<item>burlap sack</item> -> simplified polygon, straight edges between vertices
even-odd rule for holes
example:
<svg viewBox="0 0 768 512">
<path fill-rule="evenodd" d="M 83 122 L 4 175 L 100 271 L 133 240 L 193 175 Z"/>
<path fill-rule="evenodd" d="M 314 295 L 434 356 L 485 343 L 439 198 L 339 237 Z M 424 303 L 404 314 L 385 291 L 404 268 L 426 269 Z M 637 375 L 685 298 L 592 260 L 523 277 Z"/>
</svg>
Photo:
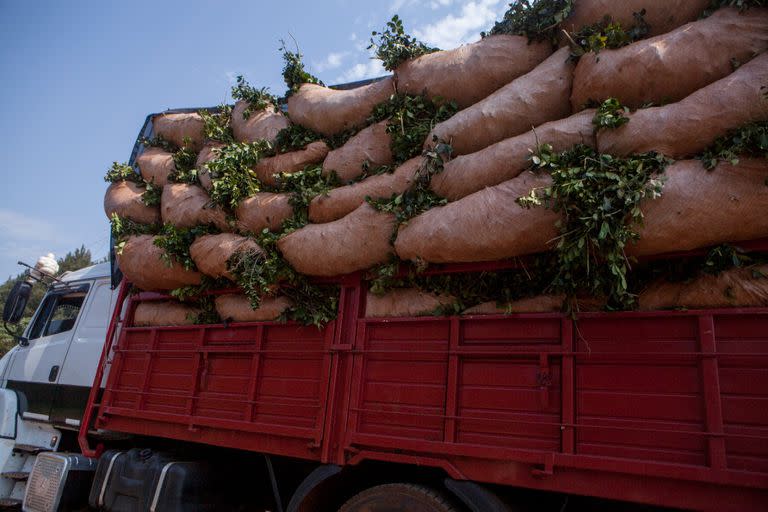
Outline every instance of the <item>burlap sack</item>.
<svg viewBox="0 0 768 512">
<path fill-rule="evenodd" d="M 424 93 L 430 98 L 439 98 L 455 101 L 460 108 L 465 108 L 479 101 L 506 84 L 530 71 L 545 59 L 552 53 L 552 46 L 547 42 L 529 42 L 528 37 L 507 35 L 493 35 L 455 49 L 427 54 L 404 63 L 397 68 L 396 75 L 398 92 L 416 95 Z"/>
<path fill-rule="evenodd" d="M 486 302 L 468 309 L 462 312 L 463 315 L 485 315 L 502 314 L 525 313 L 555 313 L 562 312 L 565 306 L 566 296 L 562 294 L 558 295 L 543 295 L 526 298 L 500 305 L 494 302 Z M 581 312 L 602 310 L 605 306 L 606 301 L 603 299 L 589 298 L 578 298 L 573 305 L 575 311 Z"/>
<path fill-rule="evenodd" d="M 529 73 L 513 81 L 477 103 L 459 112 L 451 118 L 436 125 L 426 140 L 426 145 L 431 145 L 434 136 L 452 145 L 454 155 L 461 155 L 478 151 L 494 143 L 523 133 L 540 124 L 569 116 L 571 112 L 569 99 L 574 65 L 569 56 L 569 49 L 563 48 L 555 53 Z"/>
<path fill-rule="evenodd" d="M 309 217 L 311 222 L 318 223 L 330 222 L 339 219 L 352 212 L 365 202 L 366 198 L 378 199 L 389 198 L 394 194 L 401 194 L 411 187 L 423 161 L 423 157 L 419 156 L 409 160 L 400 166 L 392 173 L 386 173 L 369 177 L 359 182 L 349 185 L 336 188 L 323 195 L 319 195 L 312 200 L 309 206 Z"/>
<path fill-rule="evenodd" d="M 627 248 L 628 253 L 642 255 L 688 250 L 731 241 L 744 241 L 768 236 L 768 197 L 768 159 L 742 159 L 736 166 L 724 162 L 708 173 L 698 160 L 680 161 L 670 166 L 665 173 L 665 183 L 660 198 L 642 203 L 641 208 L 645 216 L 644 224 L 639 231 L 641 237 L 638 243 Z"/>
<path fill-rule="evenodd" d="M 152 182 L 157 185 L 162 187 L 167 184 L 169 175 L 176 170 L 172 153 L 167 152 L 157 147 L 146 147 L 144 151 L 138 156 L 136 161 L 143 179 L 148 182 Z"/>
<path fill-rule="evenodd" d="M 266 297 L 262 298 L 260 307 L 254 310 L 251 307 L 249 299 L 245 295 L 235 294 L 218 295 L 215 299 L 215 306 L 218 314 L 224 321 L 243 322 L 272 321 L 278 319 L 282 313 L 292 306 L 291 300 L 284 296 L 270 297 Z"/>
<path fill-rule="evenodd" d="M 158 207 L 150 207 L 143 203 L 142 196 L 146 189 L 132 182 L 123 181 L 110 184 L 105 194 L 104 201 L 104 210 L 108 218 L 111 218 L 112 214 L 117 214 L 122 218 L 126 218 L 142 224 L 154 224 L 159 222 L 160 218 L 160 211 Z"/>
<path fill-rule="evenodd" d="M 185 286 L 200 285 L 202 275 L 198 272 L 186 270 L 174 261 L 170 267 L 162 258 L 164 251 L 153 243 L 155 237 L 148 235 L 139 235 L 128 238 L 122 250 L 117 256 L 118 265 L 128 282 L 132 283 L 142 290 L 169 290 Z"/>
<path fill-rule="evenodd" d="M 329 149 L 325 142 L 319 141 L 311 143 L 301 150 L 281 154 L 260 160 L 254 169 L 260 181 L 265 184 L 272 186 L 276 183 L 275 175 L 282 172 L 290 174 L 302 170 L 308 165 L 314 164 L 322 162 L 328 153 Z"/>
<path fill-rule="evenodd" d="M 363 125 L 375 106 L 387 100 L 395 91 L 394 79 L 390 76 L 384 79 L 355 89 L 337 90 L 314 84 L 303 84 L 299 90 L 288 98 L 288 115 L 293 123 L 300 125 L 327 136 L 331 136 L 349 129 Z"/>
<path fill-rule="evenodd" d="M 663 280 L 656 281 L 639 295 L 639 310 L 653 310 L 674 308 L 701 309 L 735 307 L 768 307 L 768 265 L 761 266 L 729 270 L 718 275 L 703 275 L 691 281 L 685 282 L 667 282 Z"/>
<path fill-rule="evenodd" d="M 441 306 L 450 305 L 456 299 L 447 295 L 438 295 L 425 292 L 417 288 L 405 288 L 392 290 L 381 296 L 370 293 L 367 293 L 365 317 L 404 317 L 421 316 L 433 314 Z"/>
<path fill-rule="evenodd" d="M 160 136 L 165 140 L 179 147 L 188 147 L 194 151 L 198 151 L 202 148 L 204 137 L 204 122 L 201 116 L 197 113 L 178 113 L 174 114 L 159 114 L 153 118 L 153 131 L 155 136 Z M 188 144 L 183 141 L 187 138 L 189 139 Z"/>
<path fill-rule="evenodd" d="M 576 112 L 591 100 L 601 102 L 611 97 L 618 98 L 626 107 L 637 108 L 648 103 L 662 104 L 678 101 L 701 88 L 730 74 L 733 70 L 733 60 L 743 64 L 768 48 L 768 9 L 754 8 L 742 13 L 737 8 L 723 8 L 708 18 L 685 25 L 667 34 L 634 43 L 623 48 L 584 55 L 575 69 L 571 102 Z"/>
<path fill-rule="evenodd" d="M 336 276 L 362 270 L 387 261 L 392 252 L 390 239 L 395 226 L 395 215 L 377 211 L 368 204 L 364 204 L 356 210 L 342 219 L 327 224 L 310 224 L 278 240 L 278 249 L 294 269 L 301 273 L 314 276 Z"/>
<path fill-rule="evenodd" d="M 195 167 L 198 172 L 198 177 L 202 186 L 209 192 L 212 187 L 212 180 L 206 164 L 217 157 L 217 150 L 225 146 L 222 143 L 209 141 L 204 146 L 198 155 L 196 160 Z"/>
<path fill-rule="evenodd" d="M 197 238 L 190 246 L 190 255 L 199 271 L 213 278 L 219 278 L 223 277 L 233 281 L 236 279 L 228 270 L 228 262 L 233 255 L 239 252 L 254 251 L 263 254 L 262 248 L 251 239 L 230 233 L 204 235 Z"/>
<path fill-rule="evenodd" d="M 531 165 L 530 158 L 539 144 L 551 144 L 554 150 L 560 152 L 579 144 L 596 147 L 593 121 L 595 110 L 589 110 L 564 119 L 550 122 L 540 126 L 529 132 L 494 144 L 474 153 L 463 155 L 445 163 L 443 171 L 432 178 L 430 187 L 435 193 L 450 200 L 456 200 L 489 186 L 496 185 L 517 176 Z"/>
<path fill-rule="evenodd" d="M 529 193 L 533 188 L 551 186 L 549 175 L 524 172 L 517 177 L 495 186 L 486 188 L 445 206 L 434 208 L 414 218 L 400 228 L 395 244 L 397 255 L 404 260 L 423 261 L 436 263 L 492 261 L 527 254 L 541 252 L 553 246 L 549 244 L 559 233 L 554 224 L 561 217 L 550 210 L 542 208 L 526 209 L 518 205 L 514 200 Z"/>
<path fill-rule="evenodd" d="M 200 311 L 198 308 L 176 302 L 166 301 L 140 302 L 134 311 L 133 326 L 138 327 L 175 326 L 191 325 L 195 324 Z"/>
<path fill-rule="evenodd" d="M 262 192 L 254 195 L 240 202 L 235 212 L 238 222 L 238 229 L 244 232 L 261 233 L 265 228 L 275 232 L 280 229 L 284 221 L 293 215 L 293 208 L 290 203 L 290 194 Z"/>
<path fill-rule="evenodd" d="M 255 142 L 259 140 L 266 140 L 273 143 L 277 135 L 281 130 L 290 126 L 290 121 L 282 112 L 276 111 L 271 105 L 262 110 L 253 111 L 247 120 L 243 118 L 243 112 L 247 109 L 248 103 L 242 100 L 235 103 L 232 113 L 231 120 L 231 124 L 235 140 L 239 142 Z"/>
<path fill-rule="evenodd" d="M 161 199 L 161 213 L 163 222 L 172 224 L 178 228 L 190 228 L 200 225 L 207 225 L 211 224 L 222 230 L 230 230 L 224 210 L 210 204 L 210 198 L 205 190 L 201 186 L 185 184 L 170 184 L 163 188 Z"/>
<path fill-rule="evenodd" d="M 645 21 L 650 25 L 651 35 L 657 35 L 666 33 L 688 22 L 696 20 L 709 5 L 711 0 L 579 0 L 574 3 L 573 12 L 560 27 L 570 32 L 575 32 L 585 26 L 600 22 L 607 15 L 627 29 L 635 24 L 634 13 L 646 10 Z"/>
<path fill-rule="evenodd" d="M 506 304 L 499 305 L 495 302 L 486 302 L 467 309 L 461 313 L 465 315 L 489 315 L 519 313 L 536 313 L 559 312 L 563 310 L 563 306 L 566 298 L 565 295 L 542 295 L 522 299 Z"/>
<path fill-rule="evenodd" d="M 367 161 L 369 169 L 374 169 L 381 166 L 391 164 L 393 160 L 391 149 L 391 137 L 386 131 L 388 121 L 383 121 L 367 127 L 351 138 L 341 147 L 329 152 L 323 163 L 323 174 L 328 175 L 332 172 L 336 173 L 343 184 L 363 174 L 363 166 Z"/>
<path fill-rule="evenodd" d="M 599 152 L 621 156 L 652 151 L 656 151 L 675 158 L 695 155 L 708 147 L 719 137 L 731 130 L 752 122 L 768 120 L 768 101 L 765 97 L 766 89 L 761 89 L 768 84 L 768 53 L 764 53 L 739 68 L 730 75 L 699 90 L 679 102 L 665 106 L 639 110 L 630 115 L 629 122 L 615 130 L 601 130 L 597 136 Z"/>
</svg>

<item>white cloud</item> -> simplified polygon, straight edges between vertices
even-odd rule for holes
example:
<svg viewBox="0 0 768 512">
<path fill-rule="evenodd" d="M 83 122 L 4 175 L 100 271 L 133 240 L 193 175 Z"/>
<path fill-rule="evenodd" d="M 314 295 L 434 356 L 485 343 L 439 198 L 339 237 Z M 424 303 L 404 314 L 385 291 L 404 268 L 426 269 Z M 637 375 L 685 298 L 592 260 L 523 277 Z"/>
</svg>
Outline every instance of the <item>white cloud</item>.
<svg viewBox="0 0 768 512">
<path fill-rule="evenodd" d="M 476 0 L 463 5 L 459 15 L 450 14 L 432 24 L 415 28 L 413 32 L 416 37 L 428 44 L 443 49 L 451 49 L 478 39 L 480 32 L 490 27 L 500 15 L 497 11 L 499 7 L 505 0 Z M 439 2 L 444 0 L 435 0 Z"/>
<path fill-rule="evenodd" d="M 333 52 L 328 54 L 324 60 L 318 63 L 318 62 L 313 63 L 315 67 L 318 72 L 323 72 L 329 70 L 336 69 L 340 67 L 343 61 L 349 54 L 349 52 Z"/>
<path fill-rule="evenodd" d="M 386 74 L 386 72 L 381 61 L 377 59 L 371 59 L 365 63 L 360 63 L 356 64 L 340 75 L 336 78 L 335 82 L 338 83 L 352 82 L 365 79 L 378 77 Z"/>
<path fill-rule="evenodd" d="M 431 0 L 430 5 L 431 9 L 436 10 L 441 8 L 444 7 L 450 6 L 453 2 L 453 0 Z"/>
<path fill-rule="evenodd" d="M 416 0 L 393 0 L 390 5 L 389 9 L 391 13 L 396 13 L 404 7 L 412 5 L 418 2 Z"/>
</svg>

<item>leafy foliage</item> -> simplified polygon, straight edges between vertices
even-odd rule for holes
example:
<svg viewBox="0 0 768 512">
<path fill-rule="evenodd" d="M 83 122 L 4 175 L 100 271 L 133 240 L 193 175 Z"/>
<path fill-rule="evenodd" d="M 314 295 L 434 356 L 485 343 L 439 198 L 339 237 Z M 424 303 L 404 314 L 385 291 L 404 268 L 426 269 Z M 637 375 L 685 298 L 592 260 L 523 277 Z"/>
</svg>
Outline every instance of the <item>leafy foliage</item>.
<svg viewBox="0 0 768 512">
<path fill-rule="evenodd" d="M 577 58 L 591 52 L 598 54 L 601 50 L 619 48 L 630 44 L 647 36 L 650 31 L 650 27 L 644 19 L 646 12 L 644 8 L 640 13 L 634 13 L 635 24 L 626 31 L 619 22 L 614 22 L 610 16 L 606 16 L 603 20 L 595 24 L 583 27 L 573 35 L 569 35 L 572 56 Z"/>
<path fill-rule="evenodd" d="M 555 40 L 558 27 L 568 16 L 572 11 L 574 0 L 517 0 L 509 4 L 509 9 L 504 15 L 503 19 L 495 24 L 488 34 L 482 33 L 483 38 L 487 35 L 506 34 L 527 36 L 531 40 Z"/>
<path fill-rule="evenodd" d="M 189 149 L 186 143 L 185 146 L 174 152 L 173 157 L 175 170 L 168 175 L 168 180 L 172 182 L 194 184 L 199 183 L 197 172 L 195 166 L 197 158 L 197 153 Z"/>
<path fill-rule="evenodd" d="M 274 144 L 274 148 L 277 153 L 284 153 L 302 149 L 309 144 L 324 139 L 322 135 L 310 129 L 297 124 L 293 124 L 288 127 L 284 128 L 278 132 Z"/>
<path fill-rule="evenodd" d="M 405 33 L 403 23 L 398 15 L 394 15 L 391 20 L 387 22 L 383 32 L 373 31 L 370 45 L 366 49 L 373 49 L 376 57 L 382 61 L 385 69 L 392 71 L 405 61 L 433 52 L 439 51 L 439 48 L 430 47 Z M 377 40 L 373 39 L 378 36 Z"/>
<path fill-rule="evenodd" d="M 204 135 L 206 139 L 227 144 L 234 143 L 234 138 L 232 130 L 230 125 L 231 121 L 232 109 L 231 105 L 220 105 L 217 112 L 212 112 L 205 110 L 198 111 L 204 122 Z"/>
<path fill-rule="evenodd" d="M 316 77 L 306 71 L 302 60 L 303 56 L 299 51 L 293 52 L 287 49 L 285 42 L 281 40 L 281 45 L 280 50 L 282 53 L 284 61 L 284 66 L 282 71 L 282 75 L 288 89 L 285 97 L 288 97 L 295 92 L 305 83 L 324 85 L 324 83 Z"/>
<path fill-rule="evenodd" d="M 322 326 L 336 317 L 338 306 L 338 289 L 334 286 L 313 284 L 307 277 L 297 273 L 281 256 L 275 245 L 282 234 L 272 233 L 265 229 L 257 238 L 257 242 L 264 252 L 242 251 L 233 255 L 228 262 L 228 268 L 250 301 L 252 308 L 257 309 L 261 304 L 262 297 L 273 294 L 279 285 L 280 292 L 292 300 L 293 304 L 286 317 L 307 324 Z"/>
<path fill-rule="evenodd" d="M 142 182 L 140 174 L 136 172 L 133 167 L 126 163 L 119 163 L 115 161 L 105 175 L 104 180 L 107 182 L 113 183 L 121 181 L 131 181 L 136 183 L 140 183 Z"/>
<path fill-rule="evenodd" d="M 166 265 L 171 266 L 174 262 L 179 264 L 187 270 L 195 270 L 196 266 L 190 255 L 190 247 L 197 237 L 204 235 L 218 232 L 219 231 L 211 226 L 196 226 L 192 228 L 178 228 L 169 223 L 163 225 L 159 234 L 155 238 L 153 243 L 164 251 L 162 258 Z"/>
<path fill-rule="evenodd" d="M 247 102 L 248 106 L 243 113 L 243 118 L 248 119 L 253 112 L 265 109 L 269 107 L 276 109 L 278 104 L 278 99 L 273 95 L 269 93 L 269 89 L 265 87 L 257 89 L 249 84 L 241 75 L 236 78 L 236 85 L 231 88 L 231 95 L 234 100 L 242 100 Z"/>
<path fill-rule="evenodd" d="M 159 207 L 161 202 L 162 187 L 158 186 L 151 182 L 145 182 L 145 191 L 142 195 L 141 199 L 143 203 L 147 206 L 152 207 Z"/>
<path fill-rule="evenodd" d="M 123 242 L 126 237 L 137 235 L 152 234 L 159 230 L 159 226 L 153 225 L 141 224 L 126 218 L 120 217 L 117 213 L 113 213 L 110 218 L 111 233 L 114 239 L 119 242 Z M 118 243 L 117 249 L 119 254 L 123 243 Z"/>
<path fill-rule="evenodd" d="M 169 141 L 165 140 L 162 136 L 157 135 L 152 138 L 141 137 L 139 140 L 142 145 L 159 148 L 167 152 L 171 153 L 175 152 L 178 148 L 174 144 Z"/>
<path fill-rule="evenodd" d="M 436 195 L 429 187 L 430 181 L 435 174 L 442 172 L 444 160 L 449 159 L 452 151 L 451 145 L 435 141 L 435 148 L 424 152 L 424 162 L 417 175 L 411 188 L 401 194 L 394 194 L 391 198 L 374 200 L 367 197 L 368 202 L 379 211 L 396 214 L 396 225 L 405 223 L 412 218 L 436 206 L 447 204 L 447 200 Z"/>
<path fill-rule="evenodd" d="M 333 188 L 339 185 L 338 179 L 335 173 L 325 176 L 322 172 L 323 169 L 321 164 L 307 166 L 303 170 L 293 173 L 280 173 L 277 177 L 277 183 L 276 188 L 281 192 L 291 194 L 290 202 L 296 212 L 301 212 L 305 218 L 304 225 L 308 222 L 306 211 L 312 199 L 319 195 L 325 194 Z"/>
<path fill-rule="evenodd" d="M 625 116 L 630 112 L 628 108 L 623 106 L 618 99 L 613 98 L 609 98 L 602 103 L 598 108 L 594 118 L 593 123 L 597 130 L 604 129 L 615 129 L 629 122 L 629 118 Z"/>
<path fill-rule="evenodd" d="M 450 118 L 459 110 L 455 102 L 442 103 L 438 100 L 433 101 L 422 95 L 415 96 L 402 94 L 394 94 L 385 102 L 375 107 L 369 120 L 370 124 L 388 119 L 387 131 L 391 137 L 391 147 L 395 166 L 420 154 L 422 150 L 423 144 L 429 133 L 436 124 Z"/>
<path fill-rule="evenodd" d="M 761 122 L 747 125 L 737 129 L 716 140 L 700 157 L 706 169 L 710 170 L 717 166 L 719 162 L 724 161 L 737 164 L 741 156 L 748 157 L 768 158 L 768 122 Z"/>
<path fill-rule="evenodd" d="M 611 306 L 622 308 L 630 307 L 635 300 L 628 288 L 627 277 L 631 264 L 625 253 L 626 244 L 639 238 L 634 228 L 642 223 L 643 215 L 639 207 L 640 201 L 660 196 L 663 183 L 656 175 L 664 171 L 669 161 L 662 156 L 651 153 L 621 159 L 598 153 L 592 148 L 580 145 L 559 154 L 552 151 L 551 146 L 546 145 L 539 148 L 533 159 L 536 168 L 551 173 L 553 183 L 551 187 L 533 190 L 530 194 L 517 200 L 522 207 L 544 206 L 563 215 L 563 221 L 559 223 L 561 235 L 556 244 L 557 271 L 551 288 L 574 298 L 580 292 L 591 296 L 607 298 Z"/>
<path fill-rule="evenodd" d="M 216 158 L 210 161 L 206 165 L 212 180 L 212 187 L 209 193 L 212 203 L 223 207 L 236 208 L 241 200 L 259 191 L 261 186 L 253 168 L 263 156 L 271 153 L 272 149 L 268 141 L 262 140 L 252 143 L 233 143 L 220 149 Z"/>
<path fill-rule="evenodd" d="M 722 7 L 735 7 L 741 10 L 745 10 L 751 7 L 763 7 L 768 6 L 768 0 L 711 0 L 711 3 L 707 13 L 710 13 Z"/>
</svg>

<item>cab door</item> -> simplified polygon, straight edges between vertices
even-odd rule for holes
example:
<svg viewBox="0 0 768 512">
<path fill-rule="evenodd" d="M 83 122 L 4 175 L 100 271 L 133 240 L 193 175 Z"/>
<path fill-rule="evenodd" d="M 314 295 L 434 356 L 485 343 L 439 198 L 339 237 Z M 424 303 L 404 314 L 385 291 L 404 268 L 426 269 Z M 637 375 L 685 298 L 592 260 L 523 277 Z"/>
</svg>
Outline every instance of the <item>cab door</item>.
<svg viewBox="0 0 768 512">
<path fill-rule="evenodd" d="M 27 344 L 17 347 L 7 375 L 7 388 L 17 391 L 20 402 L 20 412 L 29 419 L 49 420 L 56 392 L 56 385 L 62 365 L 72 340 L 89 287 L 88 283 L 76 287 L 47 293 L 27 331 Z"/>
</svg>

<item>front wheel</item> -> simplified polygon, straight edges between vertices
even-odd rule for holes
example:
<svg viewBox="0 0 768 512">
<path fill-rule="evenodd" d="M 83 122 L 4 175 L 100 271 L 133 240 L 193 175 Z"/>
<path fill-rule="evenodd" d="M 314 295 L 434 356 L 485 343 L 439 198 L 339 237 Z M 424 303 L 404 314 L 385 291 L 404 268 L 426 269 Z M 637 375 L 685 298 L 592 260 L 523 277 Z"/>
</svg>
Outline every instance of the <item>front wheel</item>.
<svg viewBox="0 0 768 512">
<path fill-rule="evenodd" d="M 340 508 L 338 512 L 459 512 L 441 494 L 425 486 L 401 483 L 376 486 L 361 492 L 350 499 Z"/>
</svg>

